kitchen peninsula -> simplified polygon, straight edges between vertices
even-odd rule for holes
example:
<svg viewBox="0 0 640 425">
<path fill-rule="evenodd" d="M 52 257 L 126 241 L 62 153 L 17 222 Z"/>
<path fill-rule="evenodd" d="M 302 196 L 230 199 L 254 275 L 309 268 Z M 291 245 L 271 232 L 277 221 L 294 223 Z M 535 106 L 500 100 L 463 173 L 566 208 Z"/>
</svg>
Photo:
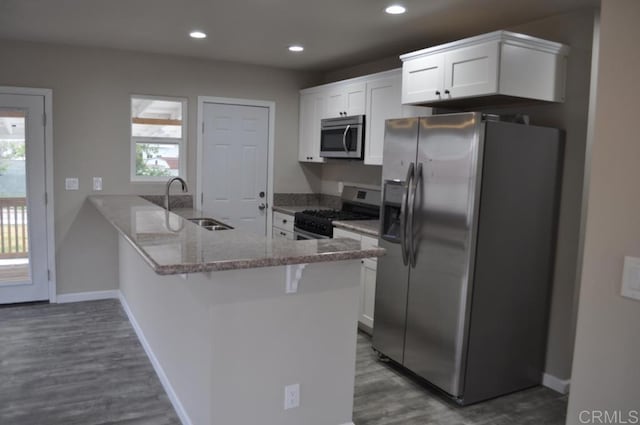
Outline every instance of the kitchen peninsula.
<svg viewBox="0 0 640 425">
<path fill-rule="evenodd" d="M 119 281 L 122 303 L 184 424 L 242 424 L 255 423 L 276 424 L 339 425 L 351 423 L 359 293 L 360 259 L 381 256 L 385 251 L 378 248 L 361 249 L 360 242 L 344 239 L 293 241 L 253 236 L 241 230 L 209 231 L 185 219 L 201 215 L 197 210 L 185 209 L 169 212 L 137 196 L 123 195 L 90 196 L 91 203 L 119 232 Z M 285 386 L 299 384 L 299 407 L 284 410 Z"/>
</svg>

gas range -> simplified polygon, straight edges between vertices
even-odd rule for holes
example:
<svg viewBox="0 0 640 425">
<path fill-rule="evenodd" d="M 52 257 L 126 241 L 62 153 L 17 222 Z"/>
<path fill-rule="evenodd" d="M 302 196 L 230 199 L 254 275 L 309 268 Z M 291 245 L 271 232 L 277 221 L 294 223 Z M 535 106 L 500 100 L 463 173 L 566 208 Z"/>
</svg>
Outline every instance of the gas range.
<svg viewBox="0 0 640 425">
<path fill-rule="evenodd" d="M 354 186 L 345 186 L 342 195 L 342 206 L 341 210 L 331 209 L 305 210 L 301 212 L 295 213 L 294 222 L 294 230 L 296 239 L 309 239 L 332 238 L 333 234 L 333 221 L 340 220 L 366 220 L 379 218 L 380 196 L 380 190 L 358 188 Z"/>
</svg>

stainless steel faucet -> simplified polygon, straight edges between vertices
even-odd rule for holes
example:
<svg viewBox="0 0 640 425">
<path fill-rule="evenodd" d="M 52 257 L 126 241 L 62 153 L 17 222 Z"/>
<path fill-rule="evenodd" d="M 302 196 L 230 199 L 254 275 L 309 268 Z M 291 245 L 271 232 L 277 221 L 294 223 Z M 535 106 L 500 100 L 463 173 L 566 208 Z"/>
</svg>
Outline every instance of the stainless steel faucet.
<svg viewBox="0 0 640 425">
<path fill-rule="evenodd" d="M 187 183 L 180 177 L 174 177 L 170 179 L 169 179 L 166 185 L 166 210 L 170 212 L 170 188 L 173 182 L 177 180 L 177 181 L 181 182 L 182 190 L 183 193 L 189 192 L 188 191 Z"/>
</svg>

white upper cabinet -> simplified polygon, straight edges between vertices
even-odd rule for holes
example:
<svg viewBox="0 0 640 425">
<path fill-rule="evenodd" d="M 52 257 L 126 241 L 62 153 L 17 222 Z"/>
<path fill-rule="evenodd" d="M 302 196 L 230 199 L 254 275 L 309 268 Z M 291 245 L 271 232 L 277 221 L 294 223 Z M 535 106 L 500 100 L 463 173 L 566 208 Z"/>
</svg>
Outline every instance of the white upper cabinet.
<svg viewBox="0 0 640 425">
<path fill-rule="evenodd" d="M 402 85 L 402 73 L 401 68 L 357 78 L 302 90 L 300 97 L 300 121 L 299 162 L 326 162 L 319 156 L 320 148 L 320 119 L 365 114 L 364 163 L 370 165 L 382 165 L 382 161 L 385 125 L 387 119 L 411 116 L 430 115 L 430 108 L 402 105 L 401 99 Z"/>
<path fill-rule="evenodd" d="M 299 129 L 298 160 L 302 162 L 325 162 L 325 160 L 319 156 L 320 150 L 320 122 L 321 116 L 325 113 L 326 97 L 324 93 L 320 92 L 309 92 L 307 93 L 301 93 L 300 98 L 299 121 Z"/>
<path fill-rule="evenodd" d="M 422 57 L 409 61 L 403 63 L 402 75 L 402 103 L 407 104 L 441 100 L 444 92 L 444 54 L 435 54 L 428 56 Z"/>
<path fill-rule="evenodd" d="M 445 103 L 474 106 L 481 104 L 475 101 L 465 103 L 465 99 L 494 96 L 500 96 L 499 103 L 511 100 L 531 99 L 545 101 L 564 102 L 566 61 L 569 50 L 565 45 L 521 34 L 504 31 L 497 31 L 484 35 L 470 38 L 426 49 L 400 56 L 403 62 L 402 104 L 434 104 Z M 492 99 L 487 99 L 483 104 L 492 105 Z"/>
<path fill-rule="evenodd" d="M 382 165 L 383 155 L 383 148 L 385 128 L 385 119 L 398 118 L 402 116 L 401 94 L 401 73 L 399 72 L 394 75 L 367 82 L 366 89 L 368 102 L 365 117 L 365 147 L 364 163 L 372 165 Z"/>
<path fill-rule="evenodd" d="M 364 82 L 349 84 L 338 84 L 331 87 L 327 92 L 327 108 L 322 118 L 333 118 L 342 116 L 361 115 L 365 113 L 365 102 L 366 98 L 365 91 L 366 84 Z"/>
<path fill-rule="evenodd" d="M 444 88 L 443 99 L 452 98 L 471 97 L 480 94 L 495 94 L 498 90 L 498 76 L 499 42 L 490 42 L 469 47 L 457 49 L 444 54 Z"/>
</svg>

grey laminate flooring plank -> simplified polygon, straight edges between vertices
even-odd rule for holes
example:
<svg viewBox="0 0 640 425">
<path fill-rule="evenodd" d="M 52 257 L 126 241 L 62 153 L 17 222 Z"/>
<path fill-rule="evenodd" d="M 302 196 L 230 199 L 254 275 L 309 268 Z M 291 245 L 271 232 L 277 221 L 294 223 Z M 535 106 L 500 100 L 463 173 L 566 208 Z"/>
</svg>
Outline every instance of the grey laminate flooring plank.
<svg viewBox="0 0 640 425">
<path fill-rule="evenodd" d="M 564 425 L 568 398 L 544 387 L 538 387 L 470 406 L 460 407 L 447 400 L 432 390 L 418 383 L 390 365 L 378 361 L 371 348 L 370 338 L 361 332 L 358 337 L 354 406 L 354 425 Z"/>
<path fill-rule="evenodd" d="M 176 425 L 180 423 L 118 300 L 53 305 L 48 304 L 0 307 L 0 425 Z M 354 409 L 354 424 L 362 425 L 564 425 L 567 398 L 545 388 L 536 388 L 464 408 L 456 406 L 384 363 L 379 362 L 371 350 L 369 337 L 359 334 Z"/>
<path fill-rule="evenodd" d="M 116 424 L 139 425 L 178 425 L 180 422 L 118 300 L 106 300 L 66 304 L 46 304 L 0 307 L 0 425 L 88 425 Z"/>
</svg>

